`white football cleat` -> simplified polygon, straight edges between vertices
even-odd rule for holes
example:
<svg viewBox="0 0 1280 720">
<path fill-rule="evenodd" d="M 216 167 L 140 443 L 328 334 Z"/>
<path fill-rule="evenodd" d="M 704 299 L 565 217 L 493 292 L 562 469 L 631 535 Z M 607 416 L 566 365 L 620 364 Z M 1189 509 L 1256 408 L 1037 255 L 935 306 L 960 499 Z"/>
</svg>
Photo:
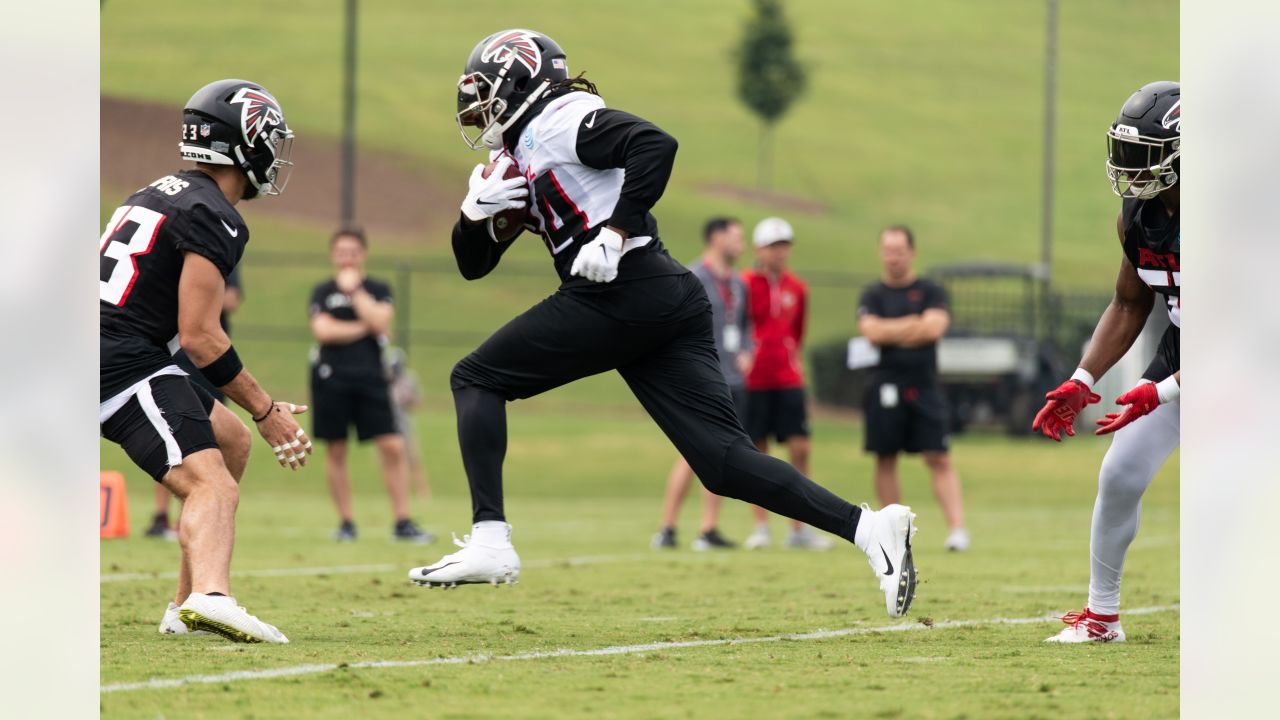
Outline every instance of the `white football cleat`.
<svg viewBox="0 0 1280 720">
<path fill-rule="evenodd" d="M 969 534 L 967 530 L 963 528 L 956 528 L 951 530 L 944 543 L 944 549 L 954 552 L 963 552 L 969 550 L 971 543 Z"/>
<path fill-rule="evenodd" d="M 443 557 L 433 565 L 411 569 L 408 574 L 410 580 L 416 584 L 429 587 L 455 588 L 459 585 L 472 584 L 514 584 L 518 582 L 521 566 L 519 557 L 509 540 L 511 526 L 506 526 L 506 540 L 486 540 L 484 545 L 471 535 L 465 535 L 461 541 L 453 534 L 453 541 L 461 550 Z"/>
<path fill-rule="evenodd" d="M 164 634 L 191 635 L 204 635 L 211 634 L 206 631 L 200 630 L 193 632 L 189 630 L 179 617 L 179 606 L 170 600 L 159 627 L 159 633 Z"/>
<path fill-rule="evenodd" d="M 917 530 L 914 521 L 916 516 L 907 506 L 892 504 L 878 511 L 872 511 L 864 503 L 860 523 L 868 523 L 865 548 L 870 566 L 879 578 L 880 587 L 885 596 L 887 613 L 891 617 L 901 617 L 907 612 L 914 598 L 917 580 L 917 575 L 912 556 L 911 542 Z"/>
<path fill-rule="evenodd" d="M 771 544 L 771 538 L 767 526 L 761 525 L 755 528 L 748 537 L 744 540 L 743 545 L 744 549 L 751 550 L 756 550 L 768 548 Z"/>
<path fill-rule="evenodd" d="M 815 551 L 828 551 L 835 545 L 829 537 L 817 533 L 811 527 L 803 526 L 798 530 L 790 530 L 783 545 L 789 549 L 799 549 Z"/>
<path fill-rule="evenodd" d="M 179 617 L 189 631 L 204 630 L 238 642 L 256 643 L 261 642 L 284 644 L 290 642 L 277 628 L 249 614 L 243 607 L 237 606 L 234 598 L 226 596 L 213 596 L 200 593 L 192 593 L 178 610 Z"/>
<path fill-rule="evenodd" d="M 1126 638 L 1119 621 L 1119 615 L 1104 615 L 1095 613 L 1086 607 L 1083 611 L 1069 612 L 1060 619 L 1069 626 L 1055 635 L 1047 638 L 1045 642 L 1070 644 L 1092 642 L 1124 642 Z"/>
</svg>

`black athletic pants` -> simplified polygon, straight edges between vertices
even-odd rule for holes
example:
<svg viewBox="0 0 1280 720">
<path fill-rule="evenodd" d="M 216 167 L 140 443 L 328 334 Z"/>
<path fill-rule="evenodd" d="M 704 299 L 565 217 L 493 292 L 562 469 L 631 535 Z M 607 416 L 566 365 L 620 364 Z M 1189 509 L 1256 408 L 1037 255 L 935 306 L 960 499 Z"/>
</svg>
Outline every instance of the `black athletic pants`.
<svg viewBox="0 0 1280 720">
<path fill-rule="evenodd" d="M 644 407 L 711 492 L 759 505 L 777 514 L 799 520 L 852 541 L 860 509 L 809 480 L 789 464 L 756 450 L 741 426 L 720 367 L 712 333 L 710 305 L 699 281 L 690 273 L 585 289 L 563 289 L 509 322 L 456 365 L 451 376 L 462 456 L 472 495 L 474 521 L 503 520 L 502 467 L 507 444 L 505 402 L 534 396 L 583 377 L 617 369 Z"/>
</svg>

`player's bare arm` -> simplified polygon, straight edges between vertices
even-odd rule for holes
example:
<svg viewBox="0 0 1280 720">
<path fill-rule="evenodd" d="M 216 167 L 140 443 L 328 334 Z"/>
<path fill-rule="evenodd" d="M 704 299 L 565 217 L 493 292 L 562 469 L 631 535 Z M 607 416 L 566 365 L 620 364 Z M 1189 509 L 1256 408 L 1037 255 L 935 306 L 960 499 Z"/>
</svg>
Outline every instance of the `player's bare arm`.
<svg viewBox="0 0 1280 720">
<path fill-rule="evenodd" d="M 1127 257 L 1122 259 L 1113 299 L 1096 326 L 1092 340 L 1079 366 L 1096 378 L 1101 377 L 1129 350 L 1141 332 L 1153 307 L 1155 292 L 1141 280 Z M 1118 234 L 1122 245 L 1124 240 L 1123 228 L 1118 218 Z"/>
<path fill-rule="evenodd" d="M 285 402 L 274 402 L 239 361 L 229 339 L 220 324 L 221 300 L 225 293 L 225 283 L 221 273 L 212 262 L 198 253 L 186 252 L 179 287 L 178 323 L 180 344 L 199 368 L 230 398 L 250 413 L 261 435 L 271 446 L 280 464 L 294 469 L 306 465 L 306 455 L 311 453 L 311 443 L 292 415 L 305 412 L 307 407 Z"/>
</svg>

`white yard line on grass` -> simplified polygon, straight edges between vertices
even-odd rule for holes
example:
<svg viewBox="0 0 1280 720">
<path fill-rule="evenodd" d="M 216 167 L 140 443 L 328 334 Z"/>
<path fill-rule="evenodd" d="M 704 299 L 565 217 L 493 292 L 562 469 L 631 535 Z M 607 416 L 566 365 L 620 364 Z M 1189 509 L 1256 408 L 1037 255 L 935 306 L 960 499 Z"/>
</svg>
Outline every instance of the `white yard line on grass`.
<svg viewBox="0 0 1280 720">
<path fill-rule="evenodd" d="M 407 668 L 411 667 L 533 660 L 553 658 L 607 656 L 704 647 L 814 640 L 882 633 L 1002 625 L 1018 625 L 1044 623 L 1056 620 L 1056 615 L 1032 617 L 945 621 L 926 626 L 918 622 L 908 622 L 877 627 L 822 630 L 807 633 L 743 638 L 654 643 L 605 647 L 585 650 L 569 649 L 530 652 L 507 655 L 478 655 L 408 660 L 365 661 L 339 664 L 331 663 L 301 665 L 267 669 L 236 671 L 213 675 L 197 675 L 175 678 L 153 678 L 146 681 L 107 684 L 101 688 L 101 693 L 127 692 L 139 690 L 172 688 L 193 684 L 214 684 L 325 673 L 340 669 Z M 1126 616 L 1178 611 L 1179 605 L 1165 605 L 1125 610 Z"/>
</svg>

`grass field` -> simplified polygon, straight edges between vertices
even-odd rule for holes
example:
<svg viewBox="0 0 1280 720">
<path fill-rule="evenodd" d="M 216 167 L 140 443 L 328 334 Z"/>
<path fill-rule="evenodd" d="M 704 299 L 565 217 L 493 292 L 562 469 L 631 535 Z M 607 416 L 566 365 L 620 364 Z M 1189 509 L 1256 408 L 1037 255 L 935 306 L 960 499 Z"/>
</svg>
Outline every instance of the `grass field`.
<svg viewBox="0 0 1280 720">
<path fill-rule="evenodd" d="M 526 571 L 514 588 L 469 587 L 449 592 L 413 588 L 403 577 L 408 567 L 435 560 L 447 547 L 407 547 L 389 542 L 389 512 L 369 451 L 354 455 L 360 542 L 340 546 L 326 539 L 336 523 L 318 463 L 295 476 L 266 464 L 261 447 L 243 485 L 235 571 L 281 570 L 315 574 L 237 577 L 232 590 L 247 607 L 291 636 L 288 647 L 233 646 L 218 638 L 163 637 L 155 631 L 173 580 L 147 577 L 175 569 L 176 545 L 137 537 L 102 544 L 102 706 L 105 717 L 280 718 L 311 717 L 806 717 L 1172 717 L 1178 709 L 1178 590 L 1177 457 L 1163 470 L 1145 499 L 1143 527 L 1126 567 L 1125 608 L 1164 608 L 1125 619 L 1130 642 L 1119 646 L 1051 647 L 1040 642 L 1057 623 L 947 625 L 952 622 L 1035 618 L 1081 606 L 1087 582 L 1087 533 L 1096 467 L 1105 443 L 1082 437 L 1061 447 L 972 435 L 959 441 L 954 453 L 964 478 L 975 545 L 968 555 L 943 554 L 941 517 L 928 495 L 922 468 L 909 464 L 904 480 L 922 527 L 916 547 L 923 583 L 909 618 L 891 622 L 861 554 L 844 544 L 828 554 L 652 552 L 647 548 L 672 451 L 639 410 L 621 406 L 568 413 L 538 400 L 513 406 L 507 504 Z M 437 408 L 420 423 L 437 499 L 415 513 L 439 534 L 467 529 L 469 510 L 449 411 Z M 847 420 L 828 418 L 816 423 L 815 477 L 850 499 L 867 498 L 871 465 L 857 450 L 860 430 Z M 850 628 L 856 635 L 653 649 L 615 654 L 508 660 L 439 660 L 652 644 L 754 639 Z M 275 679 L 223 679 L 174 687 L 130 688 L 150 680 L 329 664 L 342 667 Z M 128 471 L 135 537 L 150 505 L 151 481 Z M 750 523 L 745 505 L 728 503 L 723 526 L 730 537 L 743 538 Z M 103 467 L 129 468 L 119 450 L 104 443 Z M 696 501 L 680 526 L 687 543 L 695 529 Z M 428 663 L 376 666 L 381 661 Z"/>
<path fill-rule="evenodd" d="M 1047 647 L 1040 642 L 1056 625 L 1034 619 L 1079 608 L 1086 595 L 1089 515 L 1104 442 L 1082 436 L 1062 445 L 977 435 L 957 438 L 955 454 L 966 488 L 975 550 L 963 556 L 942 553 L 943 525 L 920 466 L 905 467 L 907 495 L 920 513 L 919 560 L 924 584 L 910 618 L 890 622 L 862 554 L 843 546 L 828 554 L 650 552 L 672 449 L 613 375 L 592 378 L 512 407 L 507 503 L 526 570 L 518 587 L 429 591 L 408 585 L 404 572 L 448 552 L 448 533 L 469 528 L 469 508 L 447 385 L 448 369 L 481 337 L 555 288 L 556 279 L 539 241 L 518 242 L 505 260 L 547 266 L 542 279 L 501 267 L 482 284 L 447 273 L 417 275 L 401 308 L 434 340 L 412 347 L 429 403 L 419 426 L 436 497 L 414 513 L 443 540 L 429 549 L 390 543 L 389 512 L 370 451 L 352 457 L 362 541 L 338 546 L 327 539 L 335 524 L 320 462 L 295 475 L 276 469 L 258 445 L 242 490 L 233 590 L 250 611 L 280 626 L 294 642 L 284 647 L 232 646 L 217 638 L 162 638 L 155 629 L 172 588 L 177 546 L 142 538 L 153 487 L 112 444 L 102 444 L 102 465 L 127 474 L 135 537 L 101 545 L 102 709 L 112 718 L 481 717 L 903 717 L 956 718 L 1173 717 L 1178 703 L 1178 457 L 1153 483 L 1126 573 L 1125 607 L 1159 609 L 1125 619 L 1130 643 L 1112 647 Z M 742 0 L 691 3 L 549 0 L 533 4 L 362 2 L 359 137 L 363 146 L 393 153 L 422 178 L 460 189 L 476 156 L 463 149 L 453 124 L 454 81 L 473 42 L 499 27 L 527 25 L 557 37 L 613 104 L 657 121 L 682 141 L 672 185 L 656 211 L 673 256 L 692 259 L 700 223 L 710 214 L 787 215 L 800 233 L 793 261 L 799 271 L 875 272 L 873 232 L 887 222 L 907 221 L 919 231 L 924 265 L 979 258 L 1028 263 L 1038 259 L 1042 4 L 1003 0 L 958 3 L 813 0 L 787 3 L 801 57 L 811 68 L 812 88 L 777 130 L 775 191 L 828 205 L 823 213 L 791 213 L 781 204 L 752 205 L 708 186 L 753 187 L 758 128 L 733 97 L 731 51 L 746 13 Z M 332 142 L 339 126 L 340 2 L 227 2 L 217 7 L 110 0 L 102 9 L 102 93 L 178 105 L 208 78 L 248 76 L 275 90 L 303 141 Z M 1106 289 L 1115 278 L 1114 199 L 1102 174 L 1103 130 L 1128 92 L 1149 80 L 1178 76 L 1177 6 L 1161 0 L 1063 2 L 1060 72 L 1055 281 L 1064 289 Z M 326 269 L 255 261 L 262 249 L 320 256 L 335 217 L 285 220 L 263 209 L 270 200 L 241 205 L 254 233 L 245 261 L 247 299 L 238 326 L 304 328 L 307 294 Z M 854 501 L 869 499 L 871 466 L 859 450 L 862 427 L 846 417 L 825 416 L 815 423 L 814 477 Z M 245 362 L 277 397 L 306 400 L 306 335 L 241 332 L 235 341 Z M 412 233 L 375 236 L 373 258 L 411 257 L 449 266 L 448 215 Z M 814 289 L 810 334 L 816 343 L 854 335 L 857 287 Z M 723 529 L 740 540 L 750 528 L 747 508 L 729 503 Z M 103 219 L 132 189 L 103 183 Z M 216 680 L 153 688 L 136 684 L 198 675 Z M 297 673 L 274 678 L 221 677 L 274 669 Z M 697 502 L 692 501 L 680 530 L 692 540 Z M 644 645 L 603 655 L 585 651 Z"/>
</svg>

